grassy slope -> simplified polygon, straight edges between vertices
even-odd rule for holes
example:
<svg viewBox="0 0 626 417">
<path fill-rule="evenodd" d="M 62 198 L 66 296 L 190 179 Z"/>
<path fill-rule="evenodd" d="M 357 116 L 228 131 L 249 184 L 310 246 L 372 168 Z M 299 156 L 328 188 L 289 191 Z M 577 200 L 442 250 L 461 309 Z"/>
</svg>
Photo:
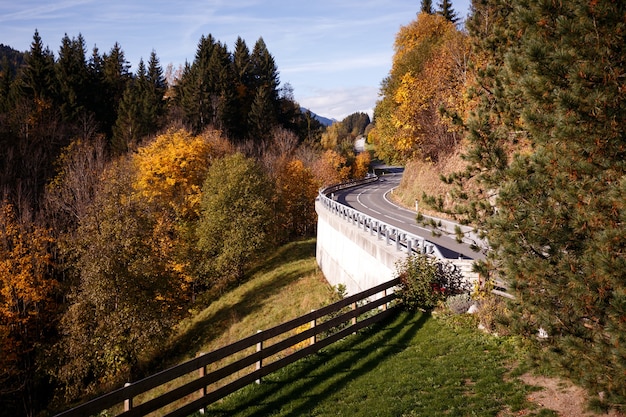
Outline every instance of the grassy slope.
<svg viewBox="0 0 626 417">
<path fill-rule="evenodd" d="M 516 380 L 510 381 L 506 378 L 507 366 L 515 356 L 515 349 L 509 339 L 492 337 L 475 330 L 475 324 L 453 325 L 451 320 L 436 319 L 428 315 L 403 313 L 395 319 L 359 333 L 321 352 L 267 377 L 260 386 L 252 385 L 238 392 L 212 407 L 207 415 L 224 416 L 299 416 L 303 415 L 380 416 L 426 416 L 451 415 L 508 416 L 502 410 L 519 410 L 529 406 L 523 399 L 529 389 Z M 315 239 L 291 243 L 267 258 L 242 285 L 211 303 L 180 324 L 166 356 L 169 363 L 177 363 L 195 356 L 197 352 L 207 352 L 317 308 L 332 301 L 335 294 L 319 272 L 315 260 Z M 523 415 L 549 415 L 544 410 L 538 414 L 529 413 Z"/>
<path fill-rule="evenodd" d="M 309 239 L 288 244 L 271 254 L 249 274 L 250 278 L 238 287 L 222 295 L 219 299 L 206 301 L 207 307 L 195 312 L 192 317 L 181 322 L 178 327 L 165 357 L 169 358 L 168 362 L 177 363 L 192 358 L 199 352 L 208 352 L 254 334 L 257 330 L 269 328 L 309 312 L 332 302 L 335 294 L 332 288 L 325 280 L 316 263 L 315 256 L 316 239 Z"/>
<path fill-rule="evenodd" d="M 208 416 L 408 416 L 517 416 L 522 409 L 525 416 L 548 416 L 555 415 L 546 410 L 531 411 L 525 397 L 530 389 L 516 379 L 507 379 L 508 366 L 518 349 L 510 342 L 514 339 L 497 338 L 478 332 L 473 325 L 458 325 L 423 314 L 402 313 L 394 319 L 350 337 L 318 354 L 296 363 L 266 378 L 261 385 L 250 386 L 208 409 Z"/>
<path fill-rule="evenodd" d="M 466 163 L 461 157 L 462 150 L 461 148 L 454 153 L 446 157 L 437 163 L 417 160 L 409 161 L 406 165 L 401 184 L 394 192 L 393 197 L 399 203 L 407 207 L 414 208 L 416 199 L 420 203 L 419 207 L 421 214 L 432 215 L 444 218 L 450 217 L 448 215 L 437 211 L 423 203 L 423 194 L 443 198 L 445 207 L 450 210 L 454 204 L 450 193 L 453 187 L 441 181 L 441 175 L 447 176 L 456 172 L 461 172 L 465 169 Z"/>
</svg>

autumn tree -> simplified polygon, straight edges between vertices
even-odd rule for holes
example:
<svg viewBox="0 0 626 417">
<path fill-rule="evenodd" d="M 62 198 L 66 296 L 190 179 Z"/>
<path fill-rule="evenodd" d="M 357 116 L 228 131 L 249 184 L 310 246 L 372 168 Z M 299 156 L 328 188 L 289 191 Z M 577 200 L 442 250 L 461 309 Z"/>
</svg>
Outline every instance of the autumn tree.
<svg viewBox="0 0 626 417">
<path fill-rule="evenodd" d="M 327 186 L 347 181 L 349 178 L 351 170 L 350 166 L 346 164 L 347 159 L 337 152 L 329 149 L 322 153 L 313 165 L 313 171 L 317 180 L 321 186 Z"/>
<path fill-rule="evenodd" d="M 3 405 L 2 415 L 34 415 L 48 399 L 42 385 L 45 380 L 41 370 L 43 366 L 42 357 L 52 335 L 57 306 L 54 296 L 59 284 L 51 276 L 52 258 L 51 252 L 53 241 L 49 230 L 23 221 L 19 221 L 13 208 L 9 203 L 3 202 L 0 212 L 0 336 L 0 395 Z"/>
<path fill-rule="evenodd" d="M 284 240 L 310 235 L 315 229 L 317 218 L 315 210 L 315 199 L 318 193 L 318 183 L 312 171 L 308 168 L 298 159 L 292 159 L 286 163 L 282 165 L 276 179 L 276 205 L 279 209 L 275 211 L 278 218 L 276 224 L 276 233 L 281 235 Z"/>
<path fill-rule="evenodd" d="M 371 157 L 369 152 L 366 151 L 358 153 L 356 157 L 352 169 L 352 178 L 359 179 L 364 178 L 368 173 L 371 161 Z"/>
<path fill-rule="evenodd" d="M 457 30 L 453 23 L 441 16 L 421 13 L 416 20 L 407 26 L 401 28 L 396 38 L 393 66 L 389 76 L 383 83 L 382 89 L 383 97 L 377 104 L 375 111 L 376 128 L 370 134 L 370 140 L 376 144 L 378 155 L 389 162 L 400 162 L 413 157 L 436 160 L 442 155 L 451 151 L 459 140 L 458 129 L 452 121 L 451 114 L 465 114 L 465 100 L 463 94 L 468 66 L 469 45 L 465 35 Z"/>
<path fill-rule="evenodd" d="M 159 218 L 146 208 L 145 202 L 133 195 L 134 169 L 130 160 L 126 158 L 117 161 L 105 172 L 95 198 L 77 231 L 72 257 L 76 260 L 72 269 L 79 277 L 69 296 L 69 306 L 60 323 L 61 339 L 55 352 L 60 362 L 54 374 L 61 385 L 64 399 L 70 400 L 92 393 L 104 386 L 128 380 L 150 356 L 169 331 L 180 310 L 180 282 L 168 272 L 167 260 L 160 251 L 160 236 L 153 231 L 158 230 Z"/>
</svg>

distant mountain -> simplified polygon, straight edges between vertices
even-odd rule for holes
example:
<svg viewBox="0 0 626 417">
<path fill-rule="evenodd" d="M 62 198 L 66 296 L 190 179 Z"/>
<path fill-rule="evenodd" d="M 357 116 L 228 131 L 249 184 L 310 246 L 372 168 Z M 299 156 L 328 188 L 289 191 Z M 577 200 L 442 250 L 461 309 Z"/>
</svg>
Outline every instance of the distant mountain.
<svg viewBox="0 0 626 417">
<path fill-rule="evenodd" d="M 310 110 L 303 107 L 301 107 L 301 110 L 304 114 L 305 112 L 310 111 L 313 117 L 317 120 L 323 125 L 325 126 L 329 126 L 336 122 L 338 120 L 334 119 L 331 119 L 318 115 Z"/>
<path fill-rule="evenodd" d="M 25 60 L 26 53 L 18 51 L 6 45 L 0 43 L 0 71 L 5 70 L 1 67 L 2 61 L 6 58 L 9 69 L 14 76 L 17 71 L 17 69 L 23 65 Z"/>
</svg>

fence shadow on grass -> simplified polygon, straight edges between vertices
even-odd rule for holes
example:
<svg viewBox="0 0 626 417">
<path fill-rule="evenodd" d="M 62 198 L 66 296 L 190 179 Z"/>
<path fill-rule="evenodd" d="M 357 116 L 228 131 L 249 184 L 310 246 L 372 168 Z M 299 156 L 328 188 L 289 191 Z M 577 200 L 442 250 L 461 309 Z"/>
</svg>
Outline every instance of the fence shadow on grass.
<svg viewBox="0 0 626 417">
<path fill-rule="evenodd" d="M 322 400 L 340 389 L 351 381 L 367 374 L 375 368 L 389 356 L 404 350 L 429 318 L 429 314 L 423 314 L 411 324 L 413 317 L 407 313 L 399 320 L 397 316 L 386 320 L 347 339 L 337 346 L 333 345 L 318 353 L 302 360 L 263 381 L 261 385 L 248 387 L 245 395 L 236 394 L 225 402 L 209 407 L 205 416 L 267 416 L 280 409 L 291 401 L 298 403 L 288 413 L 295 416 L 305 415 Z M 341 360 L 334 364 L 334 358 L 341 354 Z M 237 406 L 230 405 L 237 400 Z"/>
</svg>

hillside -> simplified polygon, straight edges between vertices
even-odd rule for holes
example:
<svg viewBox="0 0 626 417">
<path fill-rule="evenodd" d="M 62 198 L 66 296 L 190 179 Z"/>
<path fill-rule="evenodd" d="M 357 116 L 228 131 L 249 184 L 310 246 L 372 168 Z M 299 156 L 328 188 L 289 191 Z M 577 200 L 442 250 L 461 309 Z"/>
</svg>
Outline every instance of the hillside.
<svg viewBox="0 0 626 417">
<path fill-rule="evenodd" d="M 283 246 L 258 265 L 249 275 L 245 282 L 215 299 L 211 299 L 207 296 L 198 302 L 190 317 L 177 324 L 175 333 L 168 343 L 168 348 L 162 353 L 164 367 L 192 358 L 199 352 L 208 352 L 254 334 L 257 330 L 269 328 L 328 304 L 335 300 L 335 292 L 324 278 L 316 264 L 315 255 L 316 239 L 309 239 L 290 243 Z"/>
</svg>

